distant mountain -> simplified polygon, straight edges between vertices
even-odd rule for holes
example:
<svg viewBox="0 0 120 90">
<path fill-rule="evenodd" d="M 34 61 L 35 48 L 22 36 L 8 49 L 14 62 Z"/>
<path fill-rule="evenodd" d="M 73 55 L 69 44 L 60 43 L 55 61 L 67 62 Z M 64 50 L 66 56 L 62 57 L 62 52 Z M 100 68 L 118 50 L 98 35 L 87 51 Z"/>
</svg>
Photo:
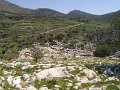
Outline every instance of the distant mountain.
<svg viewBox="0 0 120 90">
<path fill-rule="evenodd" d="M 31 9 L 23 8 L 14 4 L 11 3 L 5 0 L 0 0 L 0 12 L 7 12 L 12 13 L 16 13 L 21 14 L 19 13 L 24 14 L 31 14 Z"/>
<path fill-rule="evenodd" d="M 35 10 L 34 11 L 33 9 L 32 14 L 36 16 L 40 16 L 53 17 L 65 17 L 66 15 L 57 11 L 51 9 L 45 8 L 40 8 Z"/>
<path fill-rule="evenodd" d="M 109 22 L 113 20 L 115 18 L 119 16 L 120 16 L 120 11 L 110 13 L 102 15 L 95 15 L 88 13 L 78 10 L 74 10 L 68 13 L 69 14 L 64 14 L 62 13 L 51 9 L 43 8 L 38 9 L 34 10 L 26 8 L 21 7 L 17 5 L 13 4 L 8 1 L 4 0 L 0 0 L 0 13 L 7 13 L 5 12 L 9 13 L 22 14 L 22 15 L 24 14 L 28 14 L 36 16 L 41 16 L 52 17 L 67 18 L 79 19 L 80 18 L 92 18 L 98 21 L 102 21 Z"/>
<path fill-rule="evenodd" d="M 72 11 L 67 14 L 69 17 L 76 18 L 92 18 L 97 16 L 89 13 L 88 13 L 78 10 L 74 10 Z"/>
<path fill-rule="evenodd" d="M 34 10 L 21 7 L 17 5 L 13 4 L 8 1 L 4 0 L 0 0 L 0 12 L 4 12 L 2 13 L 6 12 L 9 13 L 22 14 L 28 14 L 37 16 L 41 16 L 54 17 L 65 17 L 66 15 L 57 11 L 51 9 L 43 8 L 38 9 Z"/>
<path fill-rule="evenodd" d="M 102 15 L 99 16 L 95 18 L 97 21 L 110 22 L 117 17 L 120 16 L 120 10 L 115 12 L 114 12 Z"/>
<path fill-rule="evenodd" d="M 72 11 L 67 14 L 69 17 L 77 19 L 82 18 L 92 18 L 98 21 L 109 22 L 110 22 L 117 17 L 120 16 L 120 10 L 115 12 L 110 13 L 102 15 L 95 15 L 88 13 L 78 10 L 73 10 L 75 11 Z"/>
</svg>

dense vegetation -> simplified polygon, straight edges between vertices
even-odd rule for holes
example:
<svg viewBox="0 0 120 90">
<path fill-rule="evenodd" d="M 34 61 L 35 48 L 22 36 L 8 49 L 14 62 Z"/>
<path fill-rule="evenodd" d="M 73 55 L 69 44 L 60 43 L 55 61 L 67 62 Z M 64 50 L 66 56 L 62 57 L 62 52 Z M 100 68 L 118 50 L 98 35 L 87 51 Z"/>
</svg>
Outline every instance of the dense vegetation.
<svg viewBox="0 0 120 90">
<path fill-rule="evenodd" d="M 40 17 L 28 16 L 23 16 L 11 14 L 1 14 L 0 23 L 0 53 L 0 57 L 3 58 L 7 59 L 11 59 L 15 57 L 19 49 L 20 51 L 22 48 L 31 47 L 32 44 L 38 42 L 43 43 L 43 44 L 47 42 L 48 38 L 50 39 L 50 37 L 47 37 L 45 34 L 50 31 L 55 30 L 57 31 L 58 29 L 66 27 L 71 26 L 78 24 L 78 22 L 76 21 L 70 20 L 66 20 L 55 18 Z"/>
<path fill-rule="evenodd" d="M 115 19 L 112 23 L 105 23 L 97 22 L 93 20 L 87 20 L 89 21 L 84 20 L 80 21 L 66 19 L 43 17 L 27 15 L 22 15 L 8 14 L 10 13 L 2 14 L 4 13 L 0 14 L 0 54 L 0 58 L 9 59 L 7 60 L 15 58 L 18 54 L 18 51 L 26 47 L 31 47 L 32 44 L 37 42 L 43 44 L 47 42 L 52 42 L 50 41 L 56 40 L 60 42 L 67 48 L 75 48 L 75 45 L 80 42 L 91 42 L 97 45 L 109 45 L 112 50 L 111 54 L 116 51 L 119 51 L 120 49 L 119 41 L 120 36 L 119 31 L 120 20 L 119 19 Z M 111 36 L 112 34 L 112 38 Z"/>
</svg>

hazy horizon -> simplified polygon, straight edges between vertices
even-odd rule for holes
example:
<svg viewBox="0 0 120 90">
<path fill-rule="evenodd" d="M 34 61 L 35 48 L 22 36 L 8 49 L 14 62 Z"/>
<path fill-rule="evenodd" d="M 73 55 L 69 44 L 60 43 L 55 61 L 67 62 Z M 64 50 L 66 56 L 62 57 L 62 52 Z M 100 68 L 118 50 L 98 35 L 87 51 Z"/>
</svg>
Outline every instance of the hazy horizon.
<svg viewBox="0 0 120 90">
<path fill-rule="evenodd" d="M 93 14 L 100 15 L 108 13 L 113 12 L 120 10 L 120 4 L 119 6 L 120 1 L 116 0 L 116 2 L 113 0 L 109 1 L 111 0 L 105 0 L 107 1 L 101 0 L 102 1 L 95 0 L 89 1 L 91 0 L 75 0 L 77 1 L 69 0 L 61 1 L 55 0 L 49 1 L 51 0 L 47 1 L 49 0 L 6 0 L 8 1 L 15 4 L 25 8 L 35 9 L 40 8 L 47 8 L 51 9 L 64 13 L 68 13 L 73 10 L 78 10 Z"/>
</svg>

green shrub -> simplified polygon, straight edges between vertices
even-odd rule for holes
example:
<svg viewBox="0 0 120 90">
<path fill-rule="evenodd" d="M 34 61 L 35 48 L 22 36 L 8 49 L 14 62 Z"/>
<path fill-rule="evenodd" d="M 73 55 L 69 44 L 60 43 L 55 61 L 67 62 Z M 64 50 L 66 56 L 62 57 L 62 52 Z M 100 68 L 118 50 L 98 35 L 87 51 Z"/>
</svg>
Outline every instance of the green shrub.
<svg viewBox="0 0 120 90">
<path fill-rule="evenodd" d="M 41 86 L 41 82 L 39 80 L 35 80 L 34 83 L 34 85 L 38 90 Z"/>
<path fill-rule="evenodd" d="M 117 86 L 113 85 L 109 85 L 106 89 L 107 90 L 120 90 Z"/>
<path fill-rule="evenodd" d="M 46 86 L 49 88 L 47 89 L 51 89 L 55 87 L 53 86 L 57 84 L 57 81 L 53 79 L 52 80 L 48 80 L 46 83 Z"/>
<path fill-rule="evenodd" d="M 43 52 L 42 54 L 41 50 L 37 49 L 39 50 L 35 49 L 37 50 L 33 53 L 34 61 L 37 62 L 39 58 L 40 60 L 43 56 Z"/>
<path fill-rule="evenodd" d="M 100 45 L 99 47 L 98 45 L 94 52 L 94 56 L 99 57 L 103 57 L 110 56 L 111 52 L 111 48 L 107 45 Z"/>
</svg>

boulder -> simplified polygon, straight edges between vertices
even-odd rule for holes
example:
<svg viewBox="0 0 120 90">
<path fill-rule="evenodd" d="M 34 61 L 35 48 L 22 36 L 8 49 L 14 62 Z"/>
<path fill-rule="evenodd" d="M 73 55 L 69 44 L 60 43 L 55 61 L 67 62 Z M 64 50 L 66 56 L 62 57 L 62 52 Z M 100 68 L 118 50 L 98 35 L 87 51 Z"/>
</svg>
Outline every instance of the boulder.
<svg viewBox="0 0 120 90">
<path fill-rule="evenodd" d="M 24 74 L 23 77 L 25 80 L 29 80 L 30 79 L 30 75 L 26 74 Z"/>
<path fill-rule="evenodd" d="M 36 73 L 36 77 L 40 80 L 44 78 L 48 78 L 59 77 L 69 77 L 70 75 L 66 70 L 66 68 L 64 67 L 56 67 L 58 68 L 54 68 L 46 69 L 45 70 L 38 72 L 40 73 Z"/>
<path fill-rule="evenodd" d="M 17 76 L 19 77 L 15 77 L 13 80 L 13 84 L 15 85 L 19 85 L 21 82 L 21 76 Z"/>
<path fill-rule="evenodd" d="M 89 81 L 87 77 L 85 76 L 83 77 L 82 77 L 80 82 L 83 83 L 89 83 Z"/>
<path fill-rule="evenodd" d="M 7 81 L 9 84 L 10 86 L 12 84 L 13 80 L 13 76 L 7 76 Z"/>
<path fill-rule="evenodd" d="M 20 69 L 24 70 L 29 68 L 29 66 L 24 66 Z"/>
<path fill-rule="evenodd" d="M 97 76 L 95 72 L 92 70 L 88 69 L 84 69 L 83 72 L 85 73 L 87 77 L 91 79 Z"/>
</svg>

